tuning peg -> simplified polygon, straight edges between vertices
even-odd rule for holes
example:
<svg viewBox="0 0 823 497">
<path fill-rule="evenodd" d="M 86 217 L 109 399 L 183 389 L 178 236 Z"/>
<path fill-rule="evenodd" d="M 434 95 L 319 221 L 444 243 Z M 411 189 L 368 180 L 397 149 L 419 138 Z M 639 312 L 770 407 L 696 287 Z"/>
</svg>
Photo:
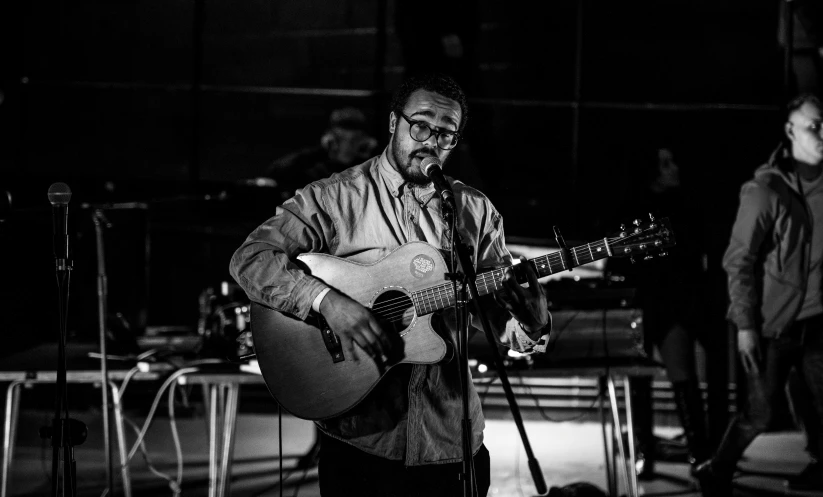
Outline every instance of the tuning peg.
<svg viewBox="0 0 823 497">
<path fill-rule="evenodd" d="M 654 222 L 655 220 L 653 213 L 649 212 L 649 217 L 651 222 Z"/>
<path fill-rule="evenodd" d="M 631 256 L 629 259 L 632 264 L 635 264 L 636 262 L 635 258 L 633 257 L 635 256 Z"/>
<path fill-rule="evenodd" d="M 644 262 L 646 260 L 650 260 L 654 258 L 654 256 L 652 255 L 647 255 L 643 258 Z"/>
<path fill-rule="evenodd" d="M 623 223 L 621 223 L 619 227 L 620 231 L 625 231 L 626 229 L 626 225 Z"/>
<path fill-rule="evenodd" d="M 668 256 L 668 252 L 664 251 L 663 251 L 658 254 L 660 257 L 664 257 Z"/>
<path fill-rule="evenodd" d="M 642 222 L 638 219 L 634 219 L 636 220 L 633 220 L 632 224 L 636 225 L 634 226 L 639 226 L 641 223 Z"/>
</svg>

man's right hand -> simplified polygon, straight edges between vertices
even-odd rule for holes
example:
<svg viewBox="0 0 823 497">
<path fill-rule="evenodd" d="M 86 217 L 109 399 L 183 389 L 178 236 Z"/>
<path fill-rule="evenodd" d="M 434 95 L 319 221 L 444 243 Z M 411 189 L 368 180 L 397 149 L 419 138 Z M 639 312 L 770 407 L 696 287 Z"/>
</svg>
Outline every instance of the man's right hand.
<svg viewBox="0 0 823 497">
<path fill-rule="evenodd" d="M 757 374 L 759 371 L 759 366 L 761 358 L 760 347 L 759 343 L 760 339 L 758 333 L 753 329 L 740 329 L 737 335 L 738 349 L 743 367 L 747 374 Z"/>
<path fill-rule="evenodd" d="M 354 361 L 360 360 L 355 353 L 353 343 L 357 343 L 368 355 L 378 362 L 384 362 L 391 349 L 391 345 L 377 320 L 368 309 L 356 301 L 331 289 L 324 297 L 319 308 L 320 312 L 333 332 L 339 337 L 345 354 Z"/>
</svg>

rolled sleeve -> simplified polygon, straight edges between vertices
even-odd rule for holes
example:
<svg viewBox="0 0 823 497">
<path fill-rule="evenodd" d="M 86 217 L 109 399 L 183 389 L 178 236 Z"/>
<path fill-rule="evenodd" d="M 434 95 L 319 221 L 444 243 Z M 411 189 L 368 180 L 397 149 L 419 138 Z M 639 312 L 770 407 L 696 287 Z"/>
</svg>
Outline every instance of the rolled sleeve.
<svg viewBox="0 0 823 497">
<path fill-rule="evenodd" d="M 548 325 L 543 328 L 543 332 L 537 340 L 532 339 L 521 326 L 506 310 L 499 306 L 493 296 L 489 295 L 484 299 L 483 306 L 495 330 L 495 334 L 500 344 L 518 352 L 526 354 L 545 352 L 548 344 L 552 321 L 550 314 Z M 488 222 L 482 224 L 487 228 L 480 240 L 477 255 L 478 265 L 482 267 L 495 267 L 508 266 L 512 264 L 512 258 L 504 242 L 505 238 L 502 218 L 496 210 L 491 209 L 487 218 Z"/>
<path fill-rule="evenodd" d="M 328 251 L 329 241 L 334 239 L 334 226 L 323 207 L 321 190 L 308 187 L 277 209 L 275 215 L 254 230 L 234 254 L 230 262 L 230 274 L 246 292 L 250 300 L 304 320 L 308 316 L 314 299 L 328 286 L 317 279 L 305 273 L 295 260 L 300 253 Z"/>
</svg>

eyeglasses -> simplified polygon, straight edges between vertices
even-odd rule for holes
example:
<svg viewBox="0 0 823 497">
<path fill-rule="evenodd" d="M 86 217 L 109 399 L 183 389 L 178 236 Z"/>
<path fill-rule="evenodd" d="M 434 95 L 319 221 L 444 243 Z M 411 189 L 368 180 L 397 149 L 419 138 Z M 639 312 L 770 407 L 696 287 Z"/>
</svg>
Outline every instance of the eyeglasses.
<svg viewBox="0 0 823 497">
<path fill-rule="evenodd" d="M 812 133 L 820 135 L 823 130 L 823 122 L 815 120 L 811 120 L 809 124 L 805 125 L 801 123 L 794 122 L 790 121 L 793 126 L 799 126 L 806 129 Z"/>
<path fill-rule="evenodd" d="M 434 134 L 436 137 L 436 143 L 438 147 L 444 150 L 449 150 L 454 148 L 457 144 L 461 137 L 460 133 L 449 131 L 440 131 L 436 130 L 423 121 L 416 121 L 411 119 L 401 112 L 400 114 L 410 126 L 409 133 L 412 139 L 419 142 L 423 142 L 427 140 Z"/>
</svg>

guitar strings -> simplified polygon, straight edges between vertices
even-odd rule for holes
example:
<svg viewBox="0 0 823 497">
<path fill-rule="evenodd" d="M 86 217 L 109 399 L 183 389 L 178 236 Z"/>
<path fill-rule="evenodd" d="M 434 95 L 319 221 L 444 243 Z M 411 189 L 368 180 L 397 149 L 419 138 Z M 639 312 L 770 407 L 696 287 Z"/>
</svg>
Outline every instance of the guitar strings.
<svg viewBox="0 0 823 497">
<path fill-rule="evenodd" d="M 410 299 L 415 306 L 415 300 L 419 302 L 418 306 L 426 313 L 451 305 L 453 301 L 453 292 L 451 286 L 447 284 L 442 284 L 411 293 L 411 299 L 405 295 L 384 301 L 374 306 L 372 310 L 381 313 L 391 312 L 397 305 L 402 306 L 404 312 Z M 499 269 L 478 275 L 477 285 L 486 293 L 497 289 L 506 269 Z M 555 253 L 536 258 L 532 260 L 539 271 L 545 266 L 550 268 L 553 262 L 548 259 L 555 258 L 563 269 L 562 258 L 559 254 Z M 540 259 L 547 259 L 545 263 Z"/>
<path fill-rule="evenodd" d="M 414 308 L 420 308 L 425 314 L 452 305 L 454 296 L 451 286 L 447 284 L 442 284 L 414 292 L 409 296 L 405 295 L 384 301 L 374 306 L 371 310 L 391 317 L 398 307 L 402 309 L 401 316 L 409 307 L 409 300 Z M 570 251 L 579 265 L 594 261 L 594 253 L 591 248 L 597 248 L 598 253 L 605 245 L 607 248 L 608 239 L 604 239 L 578 247 L 572 247 Z M 556 265 L 558 270 L 567 269 L 560 252 L 555 252 L 528 261 L 534 264 L 539 274 L 547 268 L 553 275 Z M 476 283 L 486 294 L 498 289 L 506 269 L 498 269 L 479 275 Z M 625 241 L 637 235 L 633 234 L 625 237 L 611 239 L 612 244 L 616 241 Z M 580 263 L 589 251 L 587 262 Z"/>
<path fill-rule="evenodd" d="M 419 308 L 426 314 L 452 305 L 454 296 L 452 286 L 444 283 L 405 295 L 384 301 L 374 306 L 372 310 L 378 313 L 387 321 L 392 323 L 400 321 L 410 307 Z M 624 242 L 640 234 L 632 234 L 625 237 L 600 240 L 583 246 L 569 248 L 578 266 L 595 260 L 592 248 L 597 248 L 598 254 L 603 247 L 608 248 L 608 243 L 620 241 Z M 548 269 L 551 275 L 555 272 L 555 265 L 559 271 L 567 269 L 560 252 L 555 252 L 527 261 L 534 264 L 540 277 L 542 270 Z M 481 285 L 485 295 L 497 289 L 507 268 L 490 271 L 479 275 L 476 282 L 479 292 Z M 589 254 L 588 261 L 580 262 L 586 255 L 587 250 Z"/>
</svg>

